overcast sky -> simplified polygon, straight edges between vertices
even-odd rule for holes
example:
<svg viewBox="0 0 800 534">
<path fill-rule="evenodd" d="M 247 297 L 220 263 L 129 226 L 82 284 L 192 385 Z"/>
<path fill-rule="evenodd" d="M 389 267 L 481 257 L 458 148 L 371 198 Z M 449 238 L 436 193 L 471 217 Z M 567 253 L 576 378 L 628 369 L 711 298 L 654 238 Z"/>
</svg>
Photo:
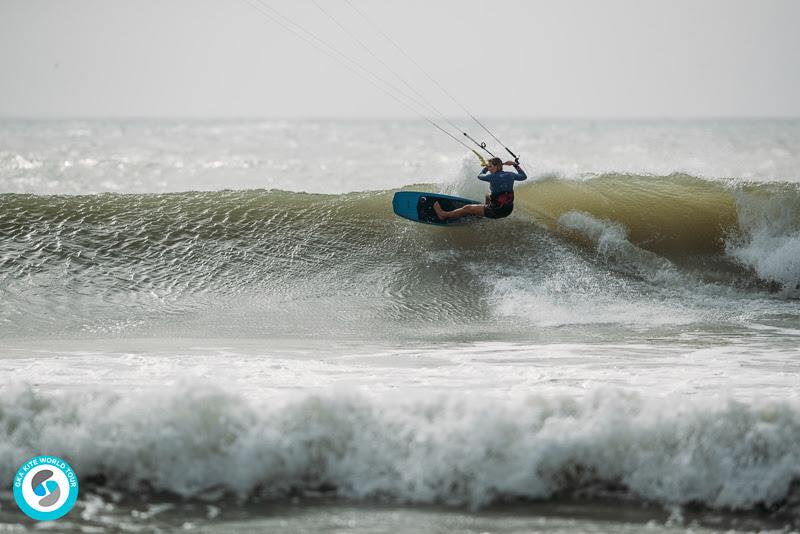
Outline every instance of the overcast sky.
<svg viewBox="0 0 800 534">
<path fill-rule="evenodd" d="M 350 0 L 473 113 L 489 117 L 800 117 L 800 0 L 490 0 Z M 0 0 L 0 116 L 22 117 L 415 117 L 413 112 L 267 16 L 273 8 L 360 65 L 368 68 L 406 93 L 412 93 L 309 0 Z M 461 110 L 359 15 L 346 0 L 316 0 L 446 116 L 459 116 Z"/>
</svg>

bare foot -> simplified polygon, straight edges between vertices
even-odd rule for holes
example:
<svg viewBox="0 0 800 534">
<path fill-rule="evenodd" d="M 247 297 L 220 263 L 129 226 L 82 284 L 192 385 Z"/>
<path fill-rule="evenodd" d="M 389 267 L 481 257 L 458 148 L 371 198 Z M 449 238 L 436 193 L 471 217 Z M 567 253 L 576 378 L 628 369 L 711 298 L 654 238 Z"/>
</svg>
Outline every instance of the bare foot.
<svg viewBox="0 0 800 534">
<path fill-rule="evenodd" d="M 434 203 L 433 207 L 436 214 L 439 219 L 444 220 L 447 218 L 445 214 L 447 213 L 441 208 L 441 207 L 438 201 Z"/>
</svg>

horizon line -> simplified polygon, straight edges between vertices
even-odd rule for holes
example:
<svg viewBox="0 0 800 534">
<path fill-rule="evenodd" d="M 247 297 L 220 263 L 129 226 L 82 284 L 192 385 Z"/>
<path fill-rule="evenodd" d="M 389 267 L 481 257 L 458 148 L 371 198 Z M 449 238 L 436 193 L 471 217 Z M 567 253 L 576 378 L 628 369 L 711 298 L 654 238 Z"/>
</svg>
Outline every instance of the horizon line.
<svg viewBox="0 0 800 534">
<path fill-rule="evenodd" d="M 337 121 L 367 122 L 372 121 L 429 122 L 426 118 L 388 115 L 360 117 L 331 115 L 301 116 L 277 115 L 273 116 L 259 115 L 248 116 L 244 115 L 73 115 L 7 115 L 0 113 L 0 121 L 145 121 L 150 120 L 177 121 Z M 625 121 L 634 122 L 661 121 L 665 122 L 700 121 L 791 121 L 800 120 L 800 115 L 691 115 L 681 116 L 659 115 L 646 116 L 604 115 L 593 116 L 569 115 L 544 115 L 540 116 L 481 116 L 485 120 L 513 122 L 532 121 Z M 464 116 L 447 116 L 449 120 L 471 121 L 471 118 Z"/>
</svg>

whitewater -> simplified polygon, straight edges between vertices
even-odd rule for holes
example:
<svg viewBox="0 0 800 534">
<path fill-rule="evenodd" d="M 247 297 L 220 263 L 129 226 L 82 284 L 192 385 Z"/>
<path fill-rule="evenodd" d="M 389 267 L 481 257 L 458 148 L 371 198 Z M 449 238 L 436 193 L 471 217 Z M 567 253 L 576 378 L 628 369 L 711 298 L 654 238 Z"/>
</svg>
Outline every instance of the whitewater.
<svg viewBox="0 0 800 534">
<path fill-rule="evenodd" d="M 798 529 L 800 514 L 800 121 L 495 121 L 498 134 L 519 152 L 530 179 L 516 186 L 515 212 L 509 218 L 444 229 L 412 223 L 392 215 L 390 198 L 398 190 L 431 191 L 483 199 L 476 160 L 423 122 L 386 120 L 70 121 L 0 121 L 0 480 L 11 480 L 19 465 L 36 453 L 65 458 L 79 475 L 82 493 L 75 511 L 58 523 L 66 530 L 172 530 L 249 532 L 257 529 L 374 531 L 611 532 L 661 532 Z M 14 507 L 10 482 L 0 489 L 0 527 L 32 530 Z"/>
</svg>

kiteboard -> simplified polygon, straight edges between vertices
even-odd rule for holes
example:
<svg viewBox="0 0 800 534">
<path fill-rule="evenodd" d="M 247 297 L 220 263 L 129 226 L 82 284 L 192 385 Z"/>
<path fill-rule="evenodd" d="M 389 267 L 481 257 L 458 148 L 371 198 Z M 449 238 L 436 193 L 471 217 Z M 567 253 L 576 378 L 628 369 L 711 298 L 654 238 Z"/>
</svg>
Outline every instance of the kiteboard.
<svg viewBox="0 0 800 534">
<path fill-rule="evenodd" d="M 433 205 L 438 201 L 443 210 L 450 211 L 469 204 L 481 204 L 478 201 L 452 196 L 433 193 L 406 191 L 395 192 L 393 199 L 393 205 L 394 213 L 401 217 L 417 222 L 441 226 L 446 226 L 456 224 L 462 224 L 475 221 L 478 217 L 469 216 L 453 219 L 442 220 L 436 215 Z"/>
</svg>

